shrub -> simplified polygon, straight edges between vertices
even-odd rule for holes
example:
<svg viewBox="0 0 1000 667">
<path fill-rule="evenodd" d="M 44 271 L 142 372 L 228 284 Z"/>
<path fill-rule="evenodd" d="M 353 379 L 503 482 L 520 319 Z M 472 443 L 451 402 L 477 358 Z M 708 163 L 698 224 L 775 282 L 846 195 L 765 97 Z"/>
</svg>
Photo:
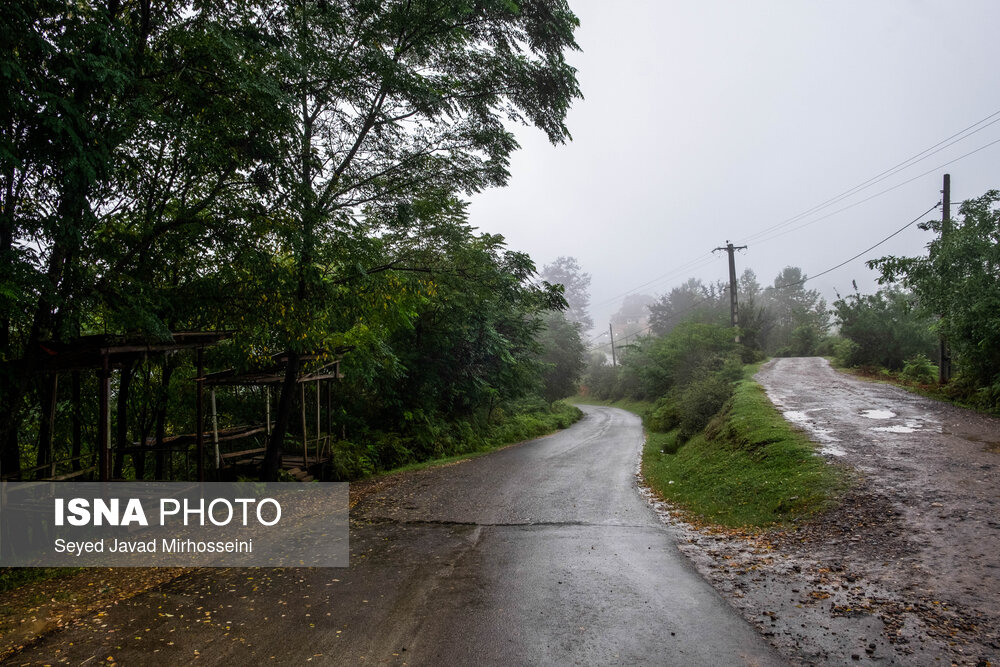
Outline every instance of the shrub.
<svg viewBox="0 0 1000 667">
<path fill-rule="evenodd" d="M 937 376 L 938 372 L 937 368 L 925 354 L 917 354 L 905 361 L 901 375 L 905 379 L 914 382 L 925 384 L 929 384 L 934 382 Z"/>
<path fill-rule="evenodd" d="M 851 365 L 853 359 L 855 359 L 858 352 L 858 344 L 847 338 L 837 338 L 832 343 L 832 355 L 836 364 L 842 367 L 847 367 Z"/>
<path fill-rule="evenodd" d="M 655 432 L 665 433 L 675 429 L 680 425 L 681 419 L 681 414 L 673 397 L 669 396 L 665 396 L 657 400 L 650 412 L 649 419 L 649 429 Z"/>
<path fill-rule="evenodd" d="M 711 374 L 694 381 L 685 388 L 680 397 L 678 405 L 681 416 L 679 438 L 683 443 L 703 430 L 713 417 L 733 394 L 733 382 L 720 374 Z"/>
</svg>

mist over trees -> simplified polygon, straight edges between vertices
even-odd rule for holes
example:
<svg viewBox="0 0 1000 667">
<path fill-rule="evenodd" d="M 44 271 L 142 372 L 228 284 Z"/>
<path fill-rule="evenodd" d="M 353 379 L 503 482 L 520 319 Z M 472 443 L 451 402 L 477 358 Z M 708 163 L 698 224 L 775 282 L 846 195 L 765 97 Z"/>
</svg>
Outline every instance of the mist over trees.
<svg viewBox="0 0 1000 667">
<path fill-rule="evenodd" d="M 553 263 L 544 265 L 538 275 L 541 279 L 553 285 L 563 285 L 563 295 L 568 305 L 564 313 L 568 321 L 579 324 L 582 331 L 588 331 L 594 327 L 594 321 L 589 313 L 591 274 L 582 271 L 576 258 L 565 256 L 560 256 Z"/>
<path fill-rule="evenodd" d="M 620 368 L 613 368 L 608 360 L 609 344 L 601 343 L 588 361 L 584 383 L 586 390 L 599 398 L 664 399 L 672 411 L 682 405 L 693 410 L 697 402 L 686 402 L 678 392 L 694 391 L 694 376 L 705 380 L 699 386 L 707 405 L 717 405 L 720 384 L 729 374 L 725 370 L 735 357 L 746 362 L 772 356 L 830 356 L 841 365 L 901 378 L 908 382 L 926 385 L 936 382 L 939 338 L 944 339 L 956 372 L 954 379 L 941 389 L 942 395 L 991 411 L 1000 409 L 1000 198 L 1000 192 L 994 190 L 963 203 L 957 220 L 924 222 L 920 227 L 936 233 L 924 257 L 884 257 L 867 263 L 880 271 L 883 288 L 872 294 L 856 293 L 837 298 L 830 309 L 818 291 L 807 288 L 808 277 L 799 267 L 787 266 L 763 289 L 753 271 L 747 268 L 737 281 L 740 344 L 723 344 L 731 338 L 729 285 L 720 281 L 707 284 L 693 277 L 648 304 L 649 327 L 616 349 Z M 634 321 L 645 297 L 633 297 L 624 304 Z M 689 365 L 702 369 L 692 375 Z"/>
<path fill-rule="evenodd" d="M 51 398 L 39 373 L 47 343 L 67 343 L 90 333 L 157 342 L 181 330 L 228 330 L 233 340 L 208 354 L 212 364 L 247 369 L 265 364 L 278 352 L 287 360 L 263 477 L 273 479 L 292 420 L 297 374 L 314 357 L 329 360 L 335 350 L 347 350 L 341 424 L 360 429 L 378 419 L 384 430 L 401 429 L 428 448 L 439 421 L 488 418 L 498 405 L 541 390 L 538 338 L 545 312 L 566 307 L 559 290 L 534 285 L 531 259 L 505 249 L 502 237 L 471 232 L 461 197 L 508 181 L 509 155 L 518 147 L 505 121 L 536 126 L 555 144 L 569 137 L 563 118 L 580 89 L 564 54 L 575 47 L 576 18 L 562 0 L 409 3 L 332 1 L 298 3 L 108 3 L 69 13 L 61 3 L 7 3 L 0 71 L 4 98 L 0 136 L 0 338 L 2 344 L 4 417 L 0 434 L 0 464 L 14 472 L 34 454 L 37 417 Z M 151 431 L 190 431 L 190 361 L 173 355 L 116 370 L 118 444 L 140 439 Z M 73 383 L 77 401 L 68 400 L 66 382 L 55 399 L 61 423 L 94 393 L 92 373 Z M 75 439 L 93 445 L 90 411 Z M 385 459 L 407 459 L 410 446 Z"/>
</svg>

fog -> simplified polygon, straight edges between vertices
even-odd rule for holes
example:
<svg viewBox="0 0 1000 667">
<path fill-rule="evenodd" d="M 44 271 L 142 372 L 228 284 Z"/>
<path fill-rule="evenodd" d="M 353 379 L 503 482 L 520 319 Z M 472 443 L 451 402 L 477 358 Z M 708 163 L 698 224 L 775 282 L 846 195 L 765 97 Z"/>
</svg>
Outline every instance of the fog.
<svg viewBox="0 0 1000 667">
<path fill-rule="evenodd" d="M 940 201 L 942 174 L 951 173 L 953 203 L 1000 186 L 1000 142 L 1000 100 L 996 71 L 1000 50 L 994 27 L 1000 24 L 1000 4 L 991 0 L 945 1 L 901 0 L 817 2 L 765 0 L 749 3 L 717 0 L 696 2 L 569 0 L 582 23 L 577 35 L 582 51 L 571 55 L 585 98 L 576 102 L 567 119 L 574 141 L 554 148 L 537 129 L 517 129 L 522 149 L 512 158 L 510 186 L 473 197 L 470 220 L 482 230 L 505 235 L 511 248 L 529 252 L 540 267 L 561 255 L 574 256 L 592 277 L 590 311 L 600 331 L 627 292 L 662 293 L 692 276 L 706 281 L 727 280 L 726 254 L 710 252 L 728 240 L 749 248 L 737 256 L 737 269 L 753 268 L 764 286 L 786 265 L 800 266 L 807 275 L 819 274 L 884 239 Z M 806 284 L 829 298 L 852 290 L 853 279 L 864 292 L 876 290 L 875 275 L 863 265 L 867 257 L 920 254 L 932 236 L 913 225 L 863 257 Z M 804 217 L 798 216 L 878 176 L 882 179 Z M 984 119 L 951 146 L 937 144 Z M 886 176 L 885 172 L 914 156 L 922 158 Z M 941 216 L 939 208 L 919 219 Z"/>
</svg>

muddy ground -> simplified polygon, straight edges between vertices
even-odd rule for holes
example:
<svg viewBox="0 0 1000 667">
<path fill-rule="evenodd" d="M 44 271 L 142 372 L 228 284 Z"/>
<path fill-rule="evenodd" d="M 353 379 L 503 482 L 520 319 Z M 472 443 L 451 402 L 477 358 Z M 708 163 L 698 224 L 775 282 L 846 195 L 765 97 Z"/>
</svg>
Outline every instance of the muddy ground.
<svg viewBox="0 0 1000 667">
<path fill-rule="evenodd" d="M 823 358 L 777 359 L 763 366 L 756 378 L 787 419 L 805 430 L 832 465 L 844 466 L 854 483 L 835 509 L 807 524 L 763 535 L 698 531 L 660 505 L 661 516 L 676 531 L 681 547 L 702 573 L 795 664 L 1000 665 L 1000 421 L 924 398 L 892 386 L 867 382 L 835 372 Z"/>
</svg>

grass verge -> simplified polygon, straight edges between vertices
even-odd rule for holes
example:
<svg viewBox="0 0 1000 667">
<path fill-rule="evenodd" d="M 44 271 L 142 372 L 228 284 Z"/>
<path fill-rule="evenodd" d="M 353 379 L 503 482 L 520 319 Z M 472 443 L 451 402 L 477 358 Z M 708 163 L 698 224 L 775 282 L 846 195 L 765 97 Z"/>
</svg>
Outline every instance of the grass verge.
<svg viewBox="0 0 1000 667">
<path fill-rule="evenodd" d="M 704 431 L 677 447 L 678 430 L 662 433 L 648 431 L 642 457 L 642 470 L 647 484 L 659 495 L 684 513 L 685 519 L 695 524 L 757 529 L 773 527 L 805 519 L 828 508 L 847 485 L 846 472 L 816 454 L 814 446 L 803 433 L 789 425 L 769 401 L 762 387 L 750 379 L 737 382 L 735 393 Z M 627 400 L 611 403 L 579 399 L 575 402 L 611 405 L 632 411 L 645 419 L 653 403 Z"/>
<path fill-rule="evenodd" d="M 675 454 L 666 454 L 677 432 L 660 434 L 661 438 L 647 440 L 643 455 L 643 472 L 648 484 L 663 497 L 702 521 L 729 527 L 769 527 L 803 519 L 827 509 L 846 484 L 844 472 L 814 453 L 814 445 L 799 431 L 790 426 L 768 400 L 763 389 L 753 381 L 745 380 L 738 383 L 733 397 L 703 432 L 679 448 Z"/>
</svg>

